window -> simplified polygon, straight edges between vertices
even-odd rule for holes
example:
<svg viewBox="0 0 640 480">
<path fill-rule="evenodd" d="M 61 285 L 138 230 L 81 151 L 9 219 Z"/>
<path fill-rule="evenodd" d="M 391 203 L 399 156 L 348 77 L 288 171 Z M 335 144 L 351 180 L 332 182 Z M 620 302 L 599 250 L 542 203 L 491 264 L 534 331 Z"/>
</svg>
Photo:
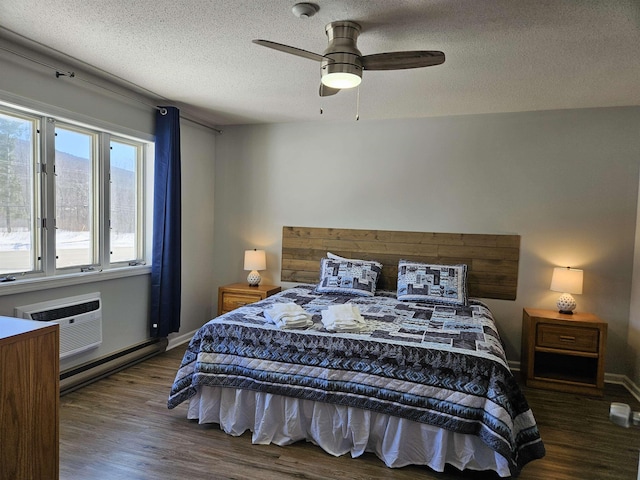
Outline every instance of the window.
<svg viewBox="0 0 640 480">
<path fill-rule="evenodd" d="M 93 265 L 97 263 L 94 219 L 95 211 L 94 190 L 96 163 L 95 146 L 97 134 L 56 124 L 55 132 L 55 234 L 56 268 L 62 268 Z"/>
<path fill-rule="evenodd" d="M 142 263 L 144 256 L 144 168 L 148 142 L 60 119 L 56 119 L 0 105 L 0 276 L 12 275 L 51 276 L 58 274 L 104 269 Z"/>
<path fill-rule="evenodd" d="M 142 205 L 138 200 L 142 187 L 141 182 L 142 178 L 140 166 L 143 158 L 143 150 L 141 145 L 120 140 L 112 139 L 110 143 L 111 160 L 110 165 L 110 262 L 134 261 L 139 258 L 142 237 L 137 233 L 140 227 L 141 209 Z"/>
<path fill-rule="evenodd" d="M 38 129 L 38 120 L 20 115 L 12 115 L 0 110 L 0 274 L 35 270 L 39 268 L 36 251 L 35 227 L 36 219 L 39 215 L 36 183 L 35 168 L 38 152 L 36 136 Z"/>
</svg>

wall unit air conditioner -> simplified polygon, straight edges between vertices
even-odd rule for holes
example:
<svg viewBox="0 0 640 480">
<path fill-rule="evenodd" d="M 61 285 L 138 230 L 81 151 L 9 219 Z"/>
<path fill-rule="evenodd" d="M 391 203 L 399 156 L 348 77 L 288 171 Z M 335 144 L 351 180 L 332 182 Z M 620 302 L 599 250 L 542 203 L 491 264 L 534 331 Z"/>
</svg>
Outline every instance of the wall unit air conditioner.
<svg viewBox="0 0 640 480">
<path fill-rule="evenodd" d="M 60 358 L 64 358 L 98 346 L 102 343 L 102 309 L 100 292 L 83 295 L 75 296 L 23 306 L 15 307 L 15 317 L 39 321 L 54 322 L 60 324 Z"/>
</svg>

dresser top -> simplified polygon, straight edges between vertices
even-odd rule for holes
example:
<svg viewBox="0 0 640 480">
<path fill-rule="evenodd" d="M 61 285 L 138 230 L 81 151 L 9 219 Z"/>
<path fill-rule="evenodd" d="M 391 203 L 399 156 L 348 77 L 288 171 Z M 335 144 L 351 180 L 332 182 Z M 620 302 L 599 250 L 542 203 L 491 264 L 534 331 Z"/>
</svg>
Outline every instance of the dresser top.
<svg viewBox="0 0 640 480">
<path fill-rule="evenodd" d="M 56 323 L 29 320 L 25 319 L 20 319 L 12 317 L 0 316 L 0 341 L 8 338 L 27 333 L 36 331 L 57 325 Z"/>
</svg>

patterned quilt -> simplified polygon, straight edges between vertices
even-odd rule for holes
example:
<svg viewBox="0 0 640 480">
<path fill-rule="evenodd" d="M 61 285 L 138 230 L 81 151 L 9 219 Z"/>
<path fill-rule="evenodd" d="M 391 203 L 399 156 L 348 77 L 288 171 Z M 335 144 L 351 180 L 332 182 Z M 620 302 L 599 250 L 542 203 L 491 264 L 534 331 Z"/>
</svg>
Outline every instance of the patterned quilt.
<svg viewBox="0 0 640 480">
<path fill-rule="evenodd" d="M 515 379 L 508 368 L 505 354 L 492 316 L 485 304 L 471 300 L 469 306 L 404 302 L 397 301 L 393 292 L 377 292 L 375 298 L 314 293 L 315 285 L 302 285 L 253 304 L 235 310 L 210 321 L 195 334 L 188 347 L 170 393 L 168 407 L 173 408 L 194 395 L 198 387 L 205 385 L 246 389 L 366 409 L 429 424 L 460 433 L 477 435 L 482 441 L 509 461 L 512 475 L 516 475 L 528 461 L 543 457 L 545 452 L 534 417 Z M 321 311 L 330 305 L 345 302 L 356 304 L 366 322 L 366 327 L 357 333 L 337 333 L 326 331 L 321 321 Z M 263 312 L 276 302 L 296 302 L 313 316 L 314 325 L 304 330 L 281 329 L 265 320 Z"/>
</svg>

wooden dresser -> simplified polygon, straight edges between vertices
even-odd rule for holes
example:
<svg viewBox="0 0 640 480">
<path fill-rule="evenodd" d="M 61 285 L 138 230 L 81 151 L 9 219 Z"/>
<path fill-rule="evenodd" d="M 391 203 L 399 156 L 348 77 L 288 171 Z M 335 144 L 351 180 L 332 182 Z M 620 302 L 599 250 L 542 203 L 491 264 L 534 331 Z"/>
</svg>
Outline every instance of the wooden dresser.
<svg viewBox="0 0 640 480">
<path fill-rule="evenodd" d="M 24 320 L 0 316 L 0 480 L 36 480 L 40 479 L 55 480 L 59 478 L 59 324 Z"/>
<path fill-rule="evenodd" d="M 226 313 L 242 306 L 259 301 L 281 291 L 281 287 L 270 285 L 260 285 L 253 287 L 245 283 L 238 283 L 219 287 L 218 298 L 218 316 Z"/>
</svg>

